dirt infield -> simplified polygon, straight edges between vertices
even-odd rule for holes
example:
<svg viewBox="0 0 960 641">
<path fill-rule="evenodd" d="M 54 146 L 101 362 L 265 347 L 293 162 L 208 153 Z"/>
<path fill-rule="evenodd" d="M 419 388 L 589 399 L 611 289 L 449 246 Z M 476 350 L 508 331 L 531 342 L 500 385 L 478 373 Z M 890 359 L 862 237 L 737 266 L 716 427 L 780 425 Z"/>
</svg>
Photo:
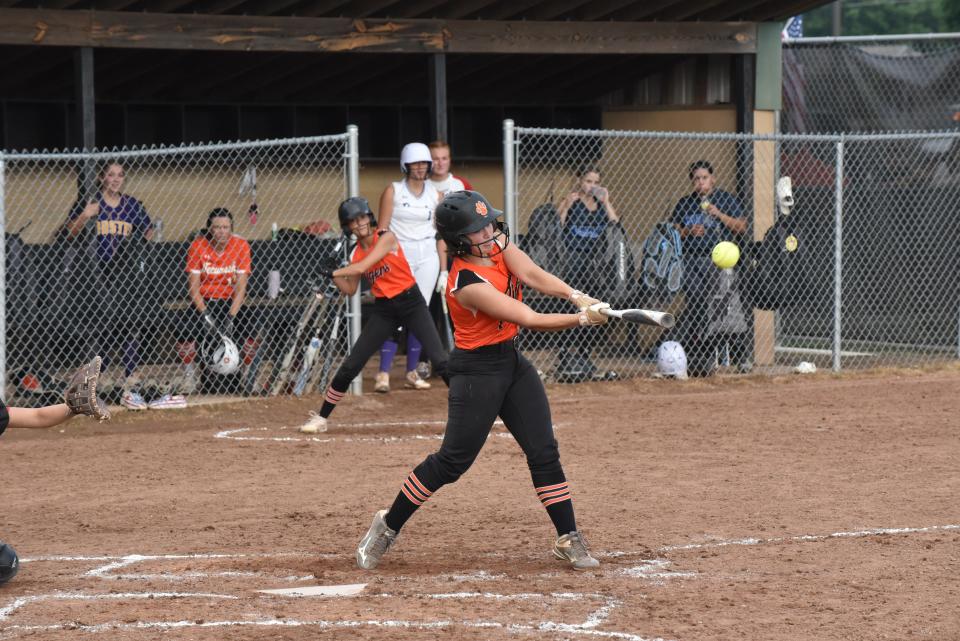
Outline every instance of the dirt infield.
<svg viewBox="0 0 960 641">
<path fill-rule="evenodd" d="M 126 640 L 162 639 L 582 639 L 767 640 L 960 638 L 960 420 L 960 369 L 778 378 L 732 377 L 687 382 L 642 380 L 549 387 L 556 429 L 580 524 L 602 564 L 597 571 L 575 573 L 551 557 L 552 528 L 531 487 L 523 456 L 501 425 L 496 428 L 475 467 L 459 482 L 443 489 L 411 520 L 377 572 L 362 572 L 354 566 L 354 548 L 376 509 L 387 507 L 411 467 L 438 445 L 445 413 L 445 389 L 346 398 L 329 433 L 306 437 L 292 429 L 321 399 L 272 399 L 163 412 L 121 413 L 106 426 L 77 418 L 62 430 L 9 430 L 0 440 L 3 513 L 0 536 L 15 547 L 24 561 L 19 575 L 0 590 L 0 638 L 53 640 L 98 637 Z M 267 594 L 259 590 L 355 585 L 355 596 L 299 596 Z"/>
</svg>

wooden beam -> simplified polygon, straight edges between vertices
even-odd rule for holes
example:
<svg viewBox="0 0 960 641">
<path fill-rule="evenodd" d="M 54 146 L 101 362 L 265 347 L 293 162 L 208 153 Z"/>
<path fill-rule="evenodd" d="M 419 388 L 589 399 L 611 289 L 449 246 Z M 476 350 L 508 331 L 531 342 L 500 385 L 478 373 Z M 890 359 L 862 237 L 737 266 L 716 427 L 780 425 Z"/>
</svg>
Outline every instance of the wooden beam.
<svg viewBox="0 0 960 641">
<path fill-rule="evenodd" d="M 746 22 L 686 23 L 565 22 L 452 20 L 358 20 L 347 18 L 318 18 L 209 15 L 19 9 L 0 9 L 0 44 L 47 46 L 252 51 L 440 53 L 583 54 L 719 53 L 740 54 L 756 51 L 756 24 Z"/>
<path fill-rule="evenodd" d="M 467 22 L 448 22 L 448 52 L 465 53 L 563 54 L 667 54 L 748 53 L 756 50 L 756 25 L 752 23 L 698 23 L 549 22 L 516 21 L 504 22 L 471 21 Z"/>
</svg>

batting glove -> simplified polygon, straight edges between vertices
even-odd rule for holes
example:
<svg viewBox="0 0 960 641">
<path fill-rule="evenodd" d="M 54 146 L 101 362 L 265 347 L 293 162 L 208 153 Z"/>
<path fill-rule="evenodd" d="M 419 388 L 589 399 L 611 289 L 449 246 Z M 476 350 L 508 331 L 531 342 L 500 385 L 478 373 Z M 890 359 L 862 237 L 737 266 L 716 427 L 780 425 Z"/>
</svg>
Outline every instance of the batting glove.
<svg viewBox="0 0 960 641">
<path fill-rule="evenodd" d="M 608 316 L 604 315 L 601 310 L 611 309 L 609 303 L 597 302 L 582 310 L 579 316 L 579 322 L 580 326 L 589 326 L 602 325 L 608 323 Z"/>
<path fill-rule="evenodd" d="M 602 302 L 578 290 L 573 290 L 569 297 L 569 299 L 576 307 L 582 311 L 594 304 Z"/>
<path fill-rule="evenodd" d="M 448 275 L 448 271 L 442 270 L 440 273 L 436 284 L 435 291 L 440 294 L 444 294 L 447 285 Z"/>
</svg>

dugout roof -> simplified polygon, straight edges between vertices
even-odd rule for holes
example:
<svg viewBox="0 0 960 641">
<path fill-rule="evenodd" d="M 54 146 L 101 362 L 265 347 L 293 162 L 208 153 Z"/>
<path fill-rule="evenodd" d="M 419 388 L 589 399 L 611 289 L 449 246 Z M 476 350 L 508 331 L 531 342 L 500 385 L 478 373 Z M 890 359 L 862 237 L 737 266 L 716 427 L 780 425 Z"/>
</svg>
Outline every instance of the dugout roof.
<svg viewBox="0 0 960 641">
<path fill-rule="evenodd" d="M 97 105 L 123 105 L 123 119 L 131 121 L 128 105 L 330 105 L 329 122 L 339 119 L 338 105 L 425 105 L 431 100 L 431 54 L 443 53 L 449 106 L 512 105 L 551 109 L 550 121 L 526 123 L 578 127 L 589 123 L 580 110 L 565 112 L 562 105 L 602 105 L 608 93 L 622 91 L 680 58 L 708 54 L 754 54 L 757 23 L 781 21 L 823 4 L 828 0 L 460 0 L 452 3 L 433 0 L 276 0 L 270 3 L 238 0 L 84 0 L 0 1 L 0 100 L 5 111 L 5 148 L 21 126 L 17 101 L 59 101 L 65 105 L 77 99 L 76 49 L 91 46 L 95 53 L 95 89 Z M 98 130 L 110 131 L 110 107 L 98 111 Z M 101 141 L 97 144 L 140 142 L 119 136 Z M 329 129 L 321 112 L 315 126 Z M 67 105 L 65 129 L 73 128 Z"/>
</svg>

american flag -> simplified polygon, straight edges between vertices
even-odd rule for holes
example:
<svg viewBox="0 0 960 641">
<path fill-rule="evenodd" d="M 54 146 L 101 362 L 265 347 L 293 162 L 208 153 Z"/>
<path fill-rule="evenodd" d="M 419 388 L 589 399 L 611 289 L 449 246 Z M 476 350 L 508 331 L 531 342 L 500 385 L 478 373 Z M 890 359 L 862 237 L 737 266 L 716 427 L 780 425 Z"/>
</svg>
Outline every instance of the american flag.
<svg viewBox="0 0 960 641">
<path fill-rule="evenodd" d="M 794 46 L 785 46 L 783 53 L 783 104 L 784 122 L 783 130 L 788 133 L 804 133 L 808 131 L 807 112 L 805 97 L 806 87 L 803 65 L 798 56 Z M 795 16 L 787 21 L 782 32 L 782 37 L 802 37 L 802 16 Z"/>
<path fill-rule="evenodd" d="M 799 38 L 803 36 L 802 14 L 788 19 L 782 31 L 782 38 Z"/>
</svg>

